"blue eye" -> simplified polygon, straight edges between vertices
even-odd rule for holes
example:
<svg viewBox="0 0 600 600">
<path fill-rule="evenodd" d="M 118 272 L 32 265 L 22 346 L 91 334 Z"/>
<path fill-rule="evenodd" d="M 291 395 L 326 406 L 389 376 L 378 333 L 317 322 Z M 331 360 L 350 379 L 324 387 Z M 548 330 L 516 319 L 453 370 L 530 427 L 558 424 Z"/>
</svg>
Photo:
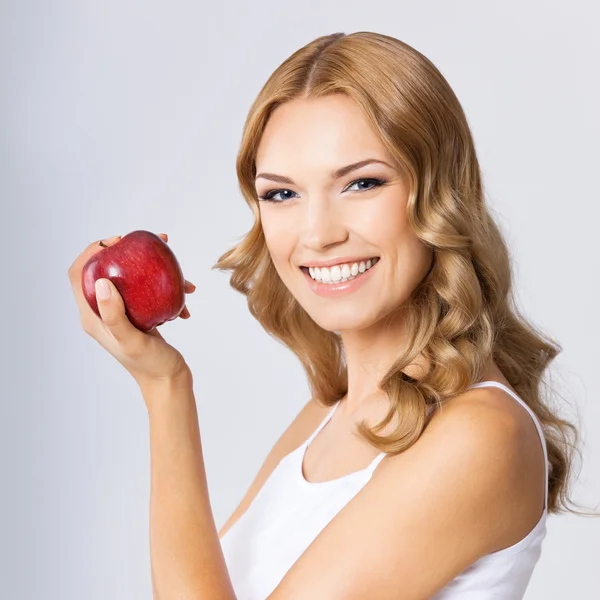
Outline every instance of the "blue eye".
<svg viewBox="0 0 600 600">
<path fill-rule="evenodd" d="M 289 192 L 294 195 L 294 192 L 288 189 L 274 189 L 267 192 L 262 196 L 258 196 L 259 199 L 264 201 L 276 203 L 282 203 L 290 199 L 289 197 L 281 199 L 274 199 L 274 196 L 281 193 Z M 349 184 L 348 188 L 360 182 L 368 182 L 372 184 L 372 187 L 364 188 L 353 191 L 357 192 L 367 191 L 383 185 L 388 182 L 375 178 L 362 178 L 354 181 Z"/>
</svg>

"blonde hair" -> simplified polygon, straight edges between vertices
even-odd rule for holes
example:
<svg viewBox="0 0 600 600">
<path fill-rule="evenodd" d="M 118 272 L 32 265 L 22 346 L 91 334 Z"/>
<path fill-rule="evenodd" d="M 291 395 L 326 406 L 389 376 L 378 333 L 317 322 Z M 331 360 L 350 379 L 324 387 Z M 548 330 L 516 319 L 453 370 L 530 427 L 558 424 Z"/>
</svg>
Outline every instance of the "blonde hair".
<svg viewBox="0 0 600 600">
<path fill-rule="evenodd" d="M 317 98 L 341 93 L 355 101 L 411 183 L 406 218 L 414 233 L 433 250 L 433 267 L 405 304 L 397 309 L 404 311 L 408 333 L 404 349 L 378 386 L 395 402 L 383 421 L 371 429 L 363 422 L 357 427 L 360 435 L 381 451 L 399 454 L 417 441 L 426 425 L 429 406 L 437 407 L 481 379 L 486 363 L 491 356 L 514 389 L 538 416 L 545 434 L 550 465 L 548 507 L 550 512 L 579 512 L 567 507 L 567 492 L 573 453 L 579 438 L 576 427 L 553 412 L 541 397 L 542 374 L 563 348 L 531 325 L 517 310 L 512 293 L 512 275 L 508 248 L 484 201 L 482 179 L 472 136 L 463 109 L 445 78 L 425 56 L 396 38 L 371 32 L 358 32 L 350 34 L 337 33 L 317 38 L 288 57 L 270 77 L 255 100 L 246 119 L 236 165 L 240 189 L 256 220 L 241 242 L 223 254 L 212 268 L 231 271 L 230 286 L 247 297 L 249 310 L 268 333 L 292 350 L 304 366 L 313 397 L 330 407 L 347 393 L 348 380 L 342 341 L 337 333 L 322 329 L 306 313 L 279 278 L 266 247 L 255 188 L 255 155 L 267 121 L 274 108 L 295 98 Z M 430 371 L 417 381 L 402 372 L 422 352 L 429 361 Z M 400 423 L 388 436 L 379 435 L 397 413 Z"/>
</svg>

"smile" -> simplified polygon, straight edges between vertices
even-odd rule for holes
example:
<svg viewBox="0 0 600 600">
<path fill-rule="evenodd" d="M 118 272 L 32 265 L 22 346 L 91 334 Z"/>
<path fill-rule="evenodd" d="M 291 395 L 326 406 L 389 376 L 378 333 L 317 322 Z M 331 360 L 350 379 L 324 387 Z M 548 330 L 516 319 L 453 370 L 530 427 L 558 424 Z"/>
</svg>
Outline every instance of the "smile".
<svg viewBox="0 0 600 600">
<path fill-rule="evenodd" d="M 330 268 L 324 268 L 300 267 L 311 289 L 319 295 L 328 297 L 335 296 L 355 291 L 367 282 L 371 277 L 372 272 L 379 261 L 379 257 L 375 257 L 365 262 L 355 263 L 351 265 L 337 265 Z"/>
</svg>

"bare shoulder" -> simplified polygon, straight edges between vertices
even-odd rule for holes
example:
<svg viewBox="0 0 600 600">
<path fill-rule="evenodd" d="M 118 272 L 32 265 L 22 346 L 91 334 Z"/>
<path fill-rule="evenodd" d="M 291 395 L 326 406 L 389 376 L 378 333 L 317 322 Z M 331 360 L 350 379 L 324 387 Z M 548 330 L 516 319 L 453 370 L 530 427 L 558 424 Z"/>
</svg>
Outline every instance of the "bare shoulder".
<svg viewBox="0 0 600 600">
<path fill-rule="evenodd" d="M 281 435 L 274 446 L 272 452 L 278 455 L 279 459 L 295 449 L 303 443 L 313 432 L 320 423 L 331 410 L 331 408 L 324 405 L 313 398 L 311 398 L 304 406 L 294 419 Z"/>
<path fill-rule="evenodd" d="M 223 525 L 219 533 L 220 539 L 231 526 L 242 516 L 282 458 L 300 446 L 310 435 L 331 409 L 316 400 L 312 397 L 303 407 L 277 440 L 268 454 L 240 503 L 229 518 Z"/>
<path fill-rule="evenodd" d="M 288 600 L 312 597 L 325 597 L 335 600 L 353 597 L 395 597 L 399 588 L 407 600 L 429 598 L 482 556 L 515 545 L 530 532 L 540 519 L 544 496 L 544 469 L 542 448 L 536 427 L 527 410 L 501 389 L 483 387 L 470 390 L 450 400 L 434 416 L 418 440 L 406 451 L 385 457 L 369 481 L 331 520 L 293 565 L 268 600 Z"/>
<path fill-rule="evenodd" d="M 544 466 L 544 455 L 540 438 L 536 425 L 528 410 L 502 389 L 495 387 L 482 387 L 469 390 L 449 402 L 438 415 L 439 423 L 452 427 L 459 427 L 471 425 L 475 426 L 473 436 L 479 431 L 496 436 L 491 438 L 499 443 L 510 442 L 518 445 L 507 448 L 501 446 L 493 450 L 498 451 L 503 450 L 512 454 L 523 453 L 525 461 L 520 463 L 528 476 L 535 475 L 531 471 L 540 471 L 539 466 Z"/>
<path fill-rule="evenodd" d="M 488 482 L 507 517 L 498 534 L 498 544 L 495 550 L 510 546 L 525 536 L 538 521 L 544 508 L 546 467 L 543 447 L 535 424 L 528 411 L 505 391 L 496 387 L 482 387 L 469 390 L 448 402 L 431 420 L 420 441 L 423 455 L 436 453 L 441 445 L 459 452 L 476 452 L 482 455 L 477 464 L 482 471 L 480 477 L 472 479 L 473 483 L 485 481 L 485 472 L 498 477 L 497 486 L 492 480 Z"/>
<path fill-rule="evenodd" d="M 270 596 L 268 600 L 292 600 L 303 598 L 394 598 L 402 588 L 402 597 L 411 600 L 430 598 L 482 556 L 513 545 L 525 537 L 539 520 L 543 506 L 543 456 L 539 436 L 529 413 L 505 392 L 496 388 L 475 388 L 450 400 L 432 419 L 418 440 L 404 452 L 386 457 L 379 465 L 366 485 L 336 514 L 291 567 Z"/>
</svg>

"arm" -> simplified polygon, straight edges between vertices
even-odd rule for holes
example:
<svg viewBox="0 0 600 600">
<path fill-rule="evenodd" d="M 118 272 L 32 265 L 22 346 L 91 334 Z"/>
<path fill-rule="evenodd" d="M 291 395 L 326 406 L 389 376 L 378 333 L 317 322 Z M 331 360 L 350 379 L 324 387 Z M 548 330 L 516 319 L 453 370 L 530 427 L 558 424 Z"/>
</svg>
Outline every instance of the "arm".
<svg viewBox="0 0 600 600">
<path fill-rule="evenodd" d="M 139 331 L 128 319 L 123 298 L 114 283 L 107 277 L 108 295 L 96 294 L 98 317 L 84 295 L 82 283 L 82 270 L 88 260 L 103 249 L 115 244 L 120 236 L 92 243 L 79 255 L 69 269 L 68 275 L 79 310 L 82 327 L 126 369 L 140 386 L 148 412 L 150 423 L 151 467 L 150 531 L 153 595 L 156 600 L 235 600 L 210 507 L 191 372 L 180 352 L 167 343 L 156 328 L 148 332 Z M 185 280 L 185 293 L 192 293 L 196 286 Z M 186 319 L 190 312 L 185 309 L 178 315 Z M 168 241 L 166 234 L 160 234 L 164 242 Z"/>
<path fill-rule="evenodd" d="M 155 597 L 161 600 L 236 600 L 221 548 L 210 504 L 191 372 L 187 370 L 181 377 L 140 386 L 148 410 L 150 435 L 151 468 L 150 517 L 150 543 L 152 578 Z"/>
<path fill-rule="evenodd" d="M 543 501 L 542 462 L 543 456 L 538 434 L 529 416 L 497 390 L 475 389 L 451 400 L 433 419 L 416 444 L 401 453 L 388 456 L 375 471 L 371 479 L 335 516 L 316 537 L 286 573 L 266 600 L 424 600 L 430 598 L 482 556 L 513 544 L 527 534 L 539 519 Z"/>
</svg>

